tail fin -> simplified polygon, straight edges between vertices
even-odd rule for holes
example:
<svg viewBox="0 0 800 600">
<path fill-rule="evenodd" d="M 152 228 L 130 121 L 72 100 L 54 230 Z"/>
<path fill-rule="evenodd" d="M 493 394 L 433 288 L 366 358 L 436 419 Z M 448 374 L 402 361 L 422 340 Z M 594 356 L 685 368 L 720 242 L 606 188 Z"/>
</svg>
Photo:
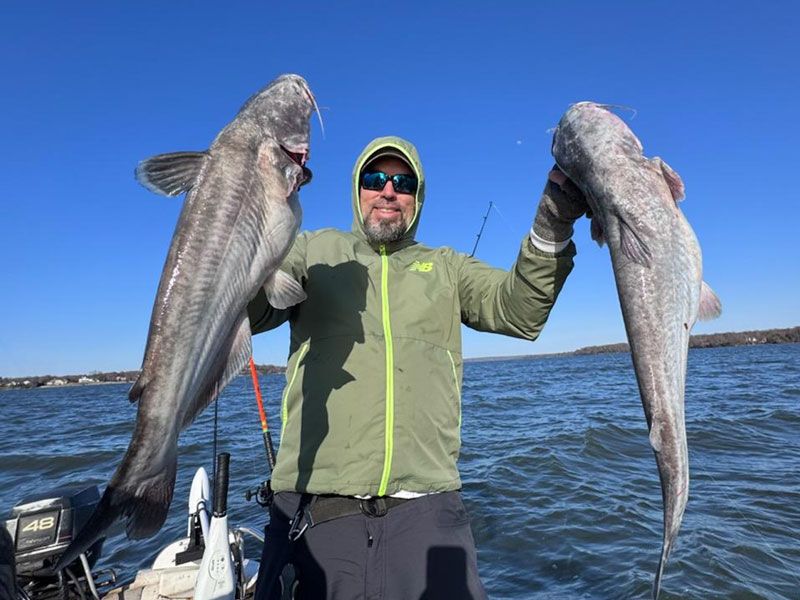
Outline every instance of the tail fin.
<svg viewBox="0 0 800 600">
<path fill-rule="evenodd" d="M 653 600 L 658 600 L 660 592 L 661 582 L 666 564 L 670 553 L 673 540 L 669 537 L 665 537 L 662 548 L 662 553 L 659 562 L 654 581 L 653 590 Z"/>
<path fill-rule="evenodd" d="M 54 569 L 60 570 L 68 566 L 97 541 L 114 522 L 124 516 L 127 518 L 126 531 L 128 539 L 138 539 L 150 537 L 159 531 L 164 524 L 173 495 L 176 475 L 177 458 L 174 454 L 168 465 L 154 477 L 143 480 L 124 481 L 125 477 L 118 477 L 120 473 L 129 472 L 125 467 L 128 462 L 127 456 L 106 489 L 97 507 L 87 522 L 60 558 Z"/>
</svg>

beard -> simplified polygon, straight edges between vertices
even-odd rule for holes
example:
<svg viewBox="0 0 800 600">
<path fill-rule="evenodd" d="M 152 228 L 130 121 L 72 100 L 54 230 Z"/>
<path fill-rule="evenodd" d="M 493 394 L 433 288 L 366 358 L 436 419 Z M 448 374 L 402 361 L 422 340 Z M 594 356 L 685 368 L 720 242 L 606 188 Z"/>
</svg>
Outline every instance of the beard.
<svg viewBox="0 0 800 600">
<path fill-rule="evenodd" d="M 384 244 L 394 242 L 400 240 L 405 233 L 407 226 L 404 219 L 388 221 L 371 219 L 365 222 L 364 229 L 368 241 L 373 244 Z"/>
</svg>

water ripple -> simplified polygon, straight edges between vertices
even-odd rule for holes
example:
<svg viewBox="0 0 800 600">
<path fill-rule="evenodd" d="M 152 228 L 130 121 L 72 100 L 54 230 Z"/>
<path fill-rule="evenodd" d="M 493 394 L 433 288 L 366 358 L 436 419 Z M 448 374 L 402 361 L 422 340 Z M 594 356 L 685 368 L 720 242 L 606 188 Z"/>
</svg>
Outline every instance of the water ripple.
<svg viewBox="0 0 800 600">
<path fill-rule="evenodd" d="M 463 388 L 463 445 L 460 462 L 465 497 L 479 551 L 481 575 L 491 598 L 648 598 L 660 552 L 663 523 L 660 486 L 629 354 L 467 363 Z M 686 394 L 686 415 L 691 474 L 689 499 L 682 528 L 665 575 L 662 598 L 799 598 L 800 591 L 800 345 L 690 350 Z M 1 419 L 15 436 L 0 436 L 0 509 L 4 513 L 26 495 L 70 482 L 106 483 L 130 440 L 136 408 L 127 401 L 127 385 L 0 391 Z M 230 509 L 233 521 L 261 528 L 265 521 L 262 510 L 244 501 L 243 494 L 267 476 L 257 412 L 248 380 L 240 377 L 227 388 L 219 403 L 219 451 L 232 451 Z M 115 567 L 124 576 L 150 563 L 160 547 L 182 534 L 185 524 L 185 502 L 194 469 L 211 464 L 214 417 L 211 409 L 182 434 L 175 498 L 165 528 L 150 540 L 127 542 L 120 526 L 105 545 L 103 564 Z M 269 414 L 277 428 L 283 377 L 269 376 L 264 381 Z M 46 424 L 34 416 L 47 415 Z"/>
</svg>

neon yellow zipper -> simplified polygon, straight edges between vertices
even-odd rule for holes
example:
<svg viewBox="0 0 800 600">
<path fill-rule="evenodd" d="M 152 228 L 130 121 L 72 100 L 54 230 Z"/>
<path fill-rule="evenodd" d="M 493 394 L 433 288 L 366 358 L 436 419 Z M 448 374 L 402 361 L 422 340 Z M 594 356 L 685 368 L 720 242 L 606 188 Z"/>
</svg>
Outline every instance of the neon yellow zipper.
<svg viewBox="0 0 800 600">
<path fill-rule="evenodd" d="M 309 340 L 301 346 L 299 354 L 294 366 L 291 377 L 288 384 L 285 389 L 283 396 L 281 418 L 282 416 L 281 431 L 281 442 L 283 439 L 284 432 L 288 419 L 288 405 L 287 403 L 289 395 L 295 381 L 300 364 L 309 348 Z"/>
<path fill-rule="evenodd" d="M 389 310 L 388 287 L 388 259 L 385 246 L 381 244 L 380 248 L 381 262 L 381 294 L 383 327 L 385 340 L 386 360 L 386 404 L 385 427 L 385 455 L 383 471 L 377 495 L 382 496 L 386 494 L 391 468 L 393 449 L 394 394 L 393 375 L 393 352 L 392 337 Z"/>
<path fill-rule="evenodd" d="M 455 388 L 457 393 L 458 409 L 459 410 L 458 417 L 458 426 L 460 430 L 461 424 L 461 420 L 462 416 L 461 411 L 461 397 L 456 366 L 452 355 L 449 349 L 447 353 L 451 363 L 453 373 L 454 381 Z"/>
</svg>

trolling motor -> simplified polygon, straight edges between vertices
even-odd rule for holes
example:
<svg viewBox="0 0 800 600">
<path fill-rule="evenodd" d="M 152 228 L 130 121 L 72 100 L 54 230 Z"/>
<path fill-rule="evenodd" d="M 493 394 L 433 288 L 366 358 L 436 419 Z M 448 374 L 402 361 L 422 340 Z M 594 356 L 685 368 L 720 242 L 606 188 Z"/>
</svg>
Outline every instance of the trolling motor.
<svg viewBox="0 0 800 600">
<path fill-rule="evenodd" d="M 230 453 L 220 453 L 217 457 L 215 473 L 213 513 L 197 578 L 194 596 L 196 600 L 235 600 L 238 578 L 234 567 L 227 514 L 227 502 L 229 479 L 229 469 Z"/>
<path fill-rule="evenodd" d="M 204 468 L 200 467 L 196 472 L 191 485 L 188 506 L 189 513 L 187 527 L 187 536 L 188 542 L 185 549 L 176 553 L 174 557 L 174 565 L 178 566 L 201 559 L 205 548 L 205 542 L 209 533 L 209 516 L 207 500 L 210 494 L 210 489 L 208 475 Z M 155 566 L 161 566 L 157 558 Z"/>
</svg>

